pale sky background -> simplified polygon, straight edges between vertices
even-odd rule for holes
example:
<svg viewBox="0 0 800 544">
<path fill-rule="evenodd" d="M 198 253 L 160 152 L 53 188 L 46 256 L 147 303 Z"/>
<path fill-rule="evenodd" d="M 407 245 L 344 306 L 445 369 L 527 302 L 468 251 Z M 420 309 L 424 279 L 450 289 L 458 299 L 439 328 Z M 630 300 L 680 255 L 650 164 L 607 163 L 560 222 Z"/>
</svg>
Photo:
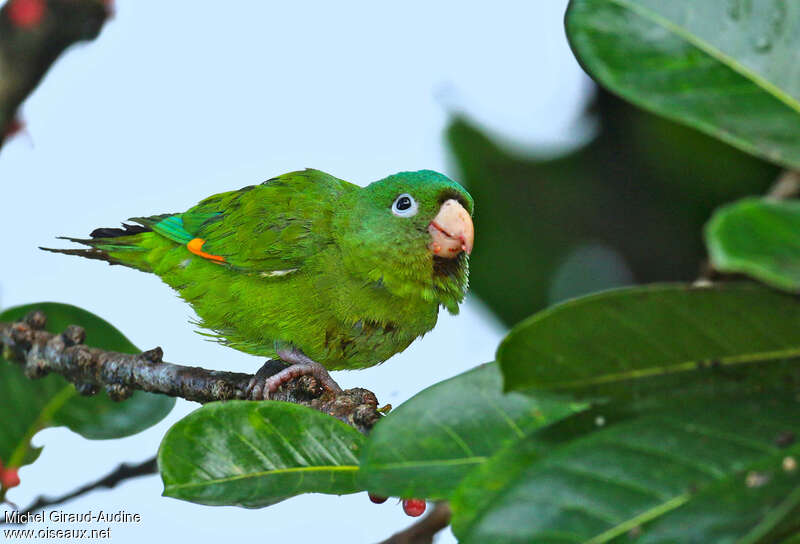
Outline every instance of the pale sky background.
<svg viewBox="0 0 800 544">
<path fill-rule="evenodd" d="M 116 14 L 95 42 L 72 49 L 59 60 L 21 110 L 28 129 L 0 151 L 0 303 L 3 307 L 48 300 L 77 304 L 109 320 L 143 350 L 161 344 L 167 361 L 253 373 L 264 361 L 205 341 L 188 323 L 192 310 L 154 276 L 96 262 L 41 252 L 37 246 L 59 244 L 55 235 L 84 236 L 98 226 L 114 226 L 130 216 L 182 211 L 208 195 L 256 183 L 286 172 L 311 166 L 363 185 L 397 171 L 431 168 L 456 176 L 442 141 L 449 110 L 462 111 L 516 148 L 566 146 L 586 138 L 575 123 L 589 96 L 589 83 L 567 47 L 562 21 L 566 0 L 472 2 L 411 0 L 398 4 L 346 1 L 232 2 L 117 0 Z M 413 522 L 393 499 L 377 507 L 363 493 L 344 497 L 305 495 L 262 510 L 202 506 L 163 497 L 159 476 L 132 480 L 112 491 L 99 491 L 61 507 L 68 512 L 127 510 L 142 515 L 142 524 L 113 526 L 111 543 L 185 539 L 200 544 L 256 538 L 261 542 L 310 541 L 324 537 L 327 542 L 377 542 Z M 429 385 L 491 359 L 504 330 L 473 297 L 455 318 L 443 313 L 436 329 L 381 367 L 333 374 L 343 387 L 364 386 L 395 406 Z M 105 474 L 124 461 L 140 461 L 153 454 L 169 426 L 199 405 L 181 401 L 163 423 L 139 435 L 114 441 L 87 441 L 64 429 L 48 429 L 35 436 L 34 444 L 46 446 L 38 462 L 21 470 L 22 485 L 9 493 L 9 499 L 23 506 L 39 493 L 60 494 Z M 455 542 L 447 531 L 436 542 Z"/>
</svg>

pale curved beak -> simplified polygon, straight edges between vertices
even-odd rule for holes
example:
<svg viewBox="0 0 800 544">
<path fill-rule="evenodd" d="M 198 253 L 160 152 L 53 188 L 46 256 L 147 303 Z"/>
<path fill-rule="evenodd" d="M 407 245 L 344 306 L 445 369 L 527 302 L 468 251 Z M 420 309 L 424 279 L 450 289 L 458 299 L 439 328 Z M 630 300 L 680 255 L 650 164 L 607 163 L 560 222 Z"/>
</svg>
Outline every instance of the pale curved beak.
<svg viewBox="0 0 800 544">
<path fill-rule="evenodd" d="M 448 199 L 442 204 L 438 213 L 430 223 L 427 229 L 431 236 L 431 241 L 428 247 L 434 255 L 446 258 L 454 258 L 463 251 L 469 255 L 472 251 L 474 238 L 474 228 L 472 220 L 466 209 L 456 199 Z"/>
</svg>

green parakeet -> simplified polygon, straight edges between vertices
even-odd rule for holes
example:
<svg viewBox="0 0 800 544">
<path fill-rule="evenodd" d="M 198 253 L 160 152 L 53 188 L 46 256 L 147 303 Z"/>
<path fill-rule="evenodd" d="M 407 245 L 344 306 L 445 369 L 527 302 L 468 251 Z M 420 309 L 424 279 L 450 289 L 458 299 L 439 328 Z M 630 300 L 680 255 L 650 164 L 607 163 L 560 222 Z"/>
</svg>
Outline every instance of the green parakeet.
<svg viewBox="0 0 800 544">
<path fill-rule="evenodd" d="M 436 326 L 439 305 L 456 314 L 468 286 L 468 255 L 473 247 L 472 198 L 463 187 L 435 171 L 400 172 L 362 188 L 314 169 L 280 175 L 259 185 L 211 196 L 185 212 L 129 219 L 136 224 L 94 230 L 90 239 L 68 239 L 91 247 L 87 249 L 49 250 L 107 261 L 158 275 L 194 307 L 202 325 L 224 344 L 254 355 L 280 358 L 293 365 L 273 376 L 260 376 L 251 385 L 253 398 L 267 398 L 280 384 L 303 373 L 315 374 L 326 387 L 338 388 L 324 369 L 359 369 L 381 363 Z"/>
</svg>

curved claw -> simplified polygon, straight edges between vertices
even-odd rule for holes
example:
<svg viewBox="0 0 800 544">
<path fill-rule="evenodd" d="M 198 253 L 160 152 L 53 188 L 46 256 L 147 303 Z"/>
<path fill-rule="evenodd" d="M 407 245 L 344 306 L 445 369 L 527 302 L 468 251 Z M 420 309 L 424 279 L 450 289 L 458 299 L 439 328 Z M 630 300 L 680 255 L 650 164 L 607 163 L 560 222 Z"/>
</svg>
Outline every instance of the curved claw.
<svg viewBox="0 0 800 544">
<path fill-rule="evenodd" d="M 245 391 L 246 398 L 253 400 L 269 400 L 280 386 L 294 379 L 304 375 L 310 375 L 316 378 L 323 387 L 337 394 L 343 391 L 333 379 L 323 365 L 309 358 L 299 350 L 293 348 L 277 351 L 281 359 L 291 365 L 276 372 L 273 361 L 268 361 L 255 375 L 250 381 Z"/>
</svg>

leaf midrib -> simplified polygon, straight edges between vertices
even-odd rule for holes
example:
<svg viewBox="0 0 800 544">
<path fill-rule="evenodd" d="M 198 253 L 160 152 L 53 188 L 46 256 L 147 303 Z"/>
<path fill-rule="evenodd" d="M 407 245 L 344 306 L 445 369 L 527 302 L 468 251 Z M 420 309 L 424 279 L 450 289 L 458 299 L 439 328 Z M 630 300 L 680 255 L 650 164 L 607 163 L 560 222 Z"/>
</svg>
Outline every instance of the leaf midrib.
<svg viewBox="0 0 800 544">
<path fill-rule="evenodd" d="M 698 363 L 704 359 L 699 359 L 673 365 L 651 367 L 642 369 L 638 369 L 620 373 L 608 374 L 592 378 L 562 382 L 544 383 L 533 388 L 560 389 L 571 389 L 629 380 L 698 370 Z M 712 358 L 723 366 L 729 366 L 794 357 L 800 355 L 800 347 L 770 351 L 749 353 L 729 356 L 716 357 Z"/>
<path fill-rule="evenodd" d="M 584 542 L 584 544 L 603 544 L 621 535 L 626 533 L 635 527 L 640 526 L 663 515 L 664 514 L 677 508 L 689 501 L 692 495 L 689 493 L 683 493 L 672 498 L 658 505 L 607 530 Z"/>
<path fill-rule="evenodd" d="M 236 481 L 262 477 L 279 474 L 289 473 L 324 472 L 322 471 L 335 472 L 355 472 L 360 468 L 356 465 L 327 465 L 325 466 L 299 467 L 292 467 L 262 471 L 209 480 L 205 480 L 201 482 L 189 482 L 181 484 L 168 484 L 165 489 L 182 489 L 207 486 L 209 485 L 222 484 Z"/>
</svg>

